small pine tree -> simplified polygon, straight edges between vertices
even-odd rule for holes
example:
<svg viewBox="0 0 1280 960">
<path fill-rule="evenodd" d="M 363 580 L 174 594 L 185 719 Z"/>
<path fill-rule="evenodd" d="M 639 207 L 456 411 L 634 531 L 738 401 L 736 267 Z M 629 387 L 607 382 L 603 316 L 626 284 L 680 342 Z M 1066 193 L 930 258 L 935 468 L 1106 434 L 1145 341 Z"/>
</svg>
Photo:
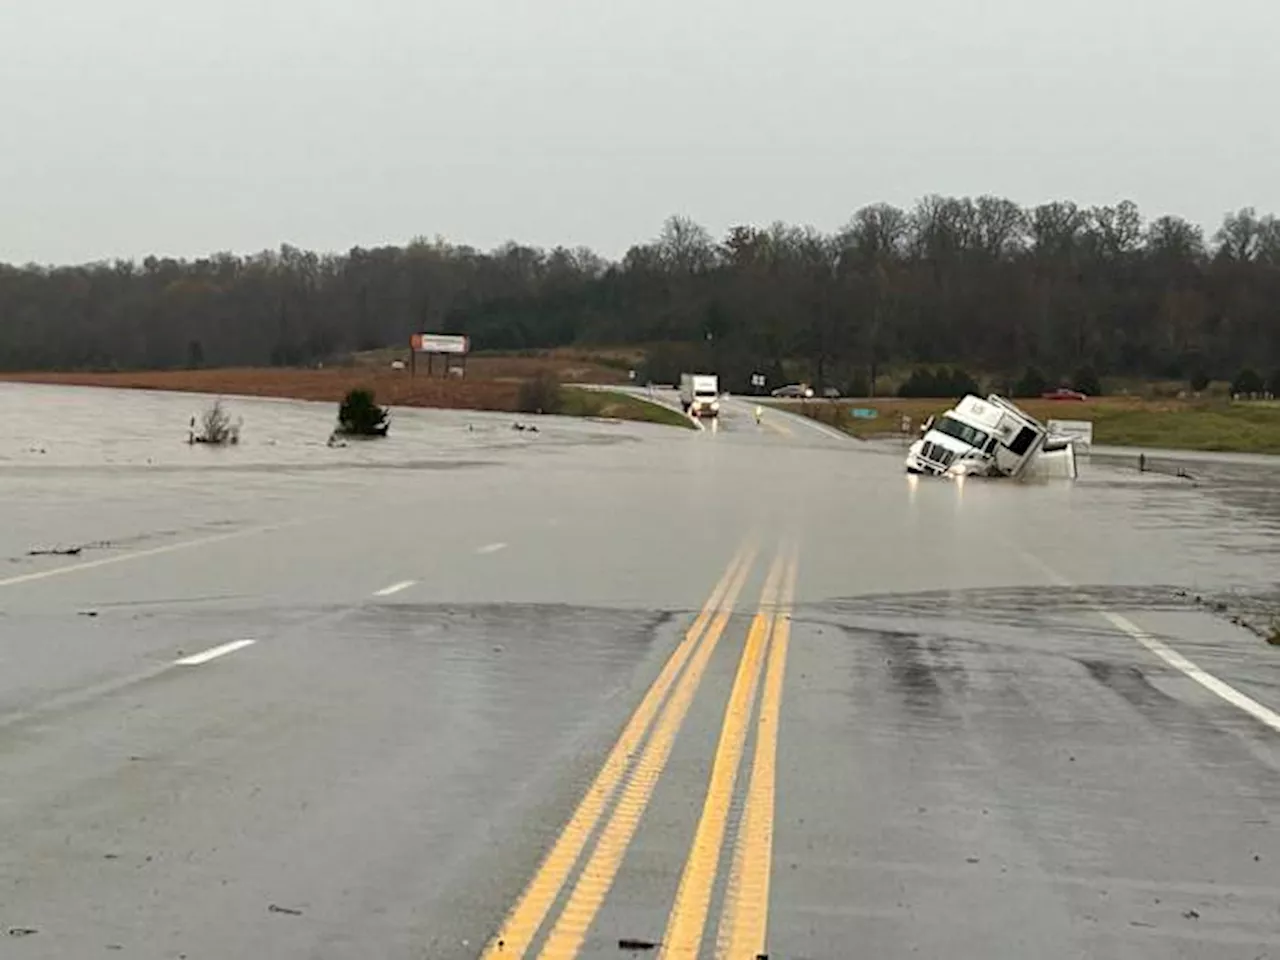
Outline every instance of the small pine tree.
<svg viewBox="0 0 1280 960">
<path fill-rule="evenodd" d="M 385 436 L 389 426 L 389 411 L 377 405 L 374 392 L 370 390 L 357 388 L 350 391 L 340 405 L 338 415 L 338 432 L 345 435 L 356 436 Z"/>
</svg>

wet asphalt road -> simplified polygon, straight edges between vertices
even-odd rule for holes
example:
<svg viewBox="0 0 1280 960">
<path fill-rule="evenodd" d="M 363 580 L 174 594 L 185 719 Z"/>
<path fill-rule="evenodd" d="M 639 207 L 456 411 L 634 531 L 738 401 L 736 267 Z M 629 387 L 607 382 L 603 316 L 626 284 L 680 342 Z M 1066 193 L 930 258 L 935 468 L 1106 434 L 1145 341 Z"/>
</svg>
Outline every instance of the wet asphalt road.
<svg viewBox="0 0 1280 960">
<path fill-rule="evenodd" d="M 619 941 L 662 944 L 637 956 L 1170 958 L 1280 958 L 1280 654 L 1251 631 L 1280 607 L 1280 498 L 1268 465 L 1196 463 L 1193 482 L 1092 463 L 1076 485 L 915 482 L 902 475 L 899 451 L 857 444 L 775 411 L 757 428 L 746 405 L 731 404 L 714 432 L 539 418 L 537 433 L 512 430 L 510 416 L 406 411 L 385 443 L 326 449 L 329 406 L 236 400 L 246 439 L 238 450 L 190 448 L 180 441 L 198 398 L 0 385 L 0 596 L 0 957 L 317 958 L 632 957 Z M 22 412 L 38 398 L 49 417 L 43 430 Z"/>
</svg>

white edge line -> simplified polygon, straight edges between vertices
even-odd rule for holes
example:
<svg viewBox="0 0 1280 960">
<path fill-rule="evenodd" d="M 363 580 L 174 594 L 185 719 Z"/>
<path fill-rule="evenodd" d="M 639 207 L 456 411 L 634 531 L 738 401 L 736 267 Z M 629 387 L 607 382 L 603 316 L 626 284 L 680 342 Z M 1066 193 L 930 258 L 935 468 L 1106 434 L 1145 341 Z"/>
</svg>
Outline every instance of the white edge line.
<svg viewBox="0 0 1280 960">
<path fill-rule="evenodd" d="M 260 533 L 270 532 L 311 522 L 314 518 L 304 518 L 207 536 L 128 553 L 62 566 L 47 570 L 24 574 L 0 580 L 0 587 L 12 586 L 139 559 L 156 556 Z"/>
<path fill-rule="evenodd" d="M 1146 632 L 1124 616 L 1099 608 L 1099 613 L 1116 627 L 1123 631 L 1170 666 L 1178 670 L 1224 700 L 1243 711 L 1274 731 L 1280 732 L 1280 714 L 1261 704 L 1203 669 L 1180 653 Z"/>
<path fill-rule="evenodd" d="M 1167 664 L 1182 673 L 1222 699 L 1248 714 L 1275 732 L 1280 732 L 1280 714 L 1255 700 L 1205 670 L 1185 656 L 1144 630 L 1127 618 L 1088 601 L 1090 606 L 1106 620 L 1136 641 Z M 1056 583 L 1070 588 L 1073 584 L 1035 556 L 1023 551 L 1023 555 L 1039 567 Z"/>
<path fill-rule="evenodd" d="M 257 642 L 252 639 L 242 639 L 211 648 L 196 654 L 176 660 L 174 664 L 182 666 L 196 666 L 252 645 Z"/>
<path fill-rule="evenodd" d="M 414 586 L 417 582 L 416 580 L 408 580 L 393 584 L 377 591 L 373 595 L 376 597 L 385 597 L 393 595 Z"/>
<path fill-rule="evenodd" d="M 508 544 L 504 542 L 496 542 L 481 547 L 476 550 L 476 553 L 481 554 L 489 554 L 497 552 L 507 548 Z"/>
</svg>

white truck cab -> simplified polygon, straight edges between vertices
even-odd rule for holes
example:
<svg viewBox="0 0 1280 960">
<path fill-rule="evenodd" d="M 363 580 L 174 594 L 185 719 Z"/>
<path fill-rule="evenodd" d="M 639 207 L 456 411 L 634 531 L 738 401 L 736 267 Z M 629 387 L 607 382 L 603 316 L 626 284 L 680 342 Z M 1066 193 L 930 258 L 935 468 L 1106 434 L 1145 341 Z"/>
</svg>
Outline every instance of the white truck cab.
<svg viewBox="0 0 1280 960">
<path fill-rule="evenodd" d="M 717 417 L 720 409 L 720 394 L 717 374 L 693 374 L 685 373 L 681 375 L 680 396 L 681 404 L 685 413 L 695 417 Z"/>
<path fill-rule="evenodd" d="M 911 445 L 906 460 L 906 468 L 909 473 L 949 476 L 973 474 L 1019 478 L 1034 474 L 1076 478 L 1075 452 L 1070 439 L 1052 437 L 1045 426 L 1002 397 L 993 394 L 984 399 L 969 394 L 944 414 L 926 423 L 922 436 Z"/>
</svg>

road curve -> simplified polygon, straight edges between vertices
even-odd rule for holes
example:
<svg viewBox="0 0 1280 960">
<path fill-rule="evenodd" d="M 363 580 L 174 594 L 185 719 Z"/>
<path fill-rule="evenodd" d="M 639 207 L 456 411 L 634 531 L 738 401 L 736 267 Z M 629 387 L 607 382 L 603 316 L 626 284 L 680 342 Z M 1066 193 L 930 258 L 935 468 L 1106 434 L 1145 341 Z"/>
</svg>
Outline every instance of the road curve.
<svg viewBox="0 0 1280 960">
<path fill-rule="evenodd" d="M 176 439 L 192 397 L 2 386 L 0 414 L 9 423 L 36 396 L 62 413 L 45 434 L 0 443 L 0 957 L 556 958 L 1243 957 L 1280 955 L 1280 656 L 1249 629 L 1275 607 L 1280 514 L 1265 473 L 1241 463 L 1192 483 L 1093 464 L 1076 484 L 933 483 L 904 477 L 899 456 L 834 436 L 788 415 L 731 400 L 712 430 L 535 418 L 536 433 L 498 415 L 405 411 L 385 443 L 325 448 L 328 406 L 234 400 L 247 425 L 239 450 L 190 449 Z"/>
</svg>

